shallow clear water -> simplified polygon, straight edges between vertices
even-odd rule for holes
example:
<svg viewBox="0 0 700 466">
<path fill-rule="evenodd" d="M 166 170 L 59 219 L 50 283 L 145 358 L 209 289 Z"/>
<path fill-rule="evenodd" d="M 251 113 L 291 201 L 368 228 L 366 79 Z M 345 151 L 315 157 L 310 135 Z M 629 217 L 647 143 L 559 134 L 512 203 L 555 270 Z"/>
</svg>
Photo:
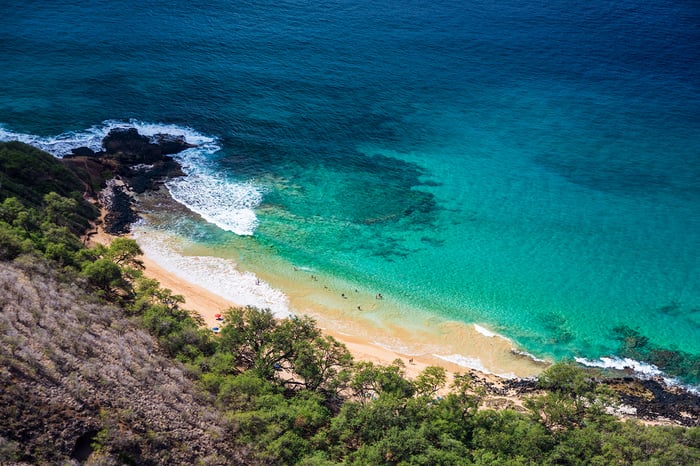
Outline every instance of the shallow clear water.
<svg viewBox="0 0 700 466">
<path fill-rule="evenodd" d="M 396 302 L 450 319 L 484 324 L 539 356 L 596 358 L 620 353 L 620 342 L 612 329 L 623 324 L 648 337 L 655 348 L 683 351 L 697 367 L 700 356 L 700 152 L 699 7 L 692 2 L 434 2 L 211 2 L 205 7 L 177 1 L 125 2 L 123 7 L 100 1 L 8 5 L 0 31 L 0 114 L 4 138 L 38 136 L 32 141 L 46 144 L 60 134 L 69 140 L 98 143 L 104 120 L 130 120 L 192 128 L 207 146 L 182 156 L 191 177 L 169 184 L 172 195 L 201 215 L 201 219 L 167 223 L 169 229 L 212 249 L 246 245 L 238 261 L 252 264 L 268 256 L 379 292 Z M 698 369 L 690 367 L 684 374 L 691 382 Z"/>
</svg>

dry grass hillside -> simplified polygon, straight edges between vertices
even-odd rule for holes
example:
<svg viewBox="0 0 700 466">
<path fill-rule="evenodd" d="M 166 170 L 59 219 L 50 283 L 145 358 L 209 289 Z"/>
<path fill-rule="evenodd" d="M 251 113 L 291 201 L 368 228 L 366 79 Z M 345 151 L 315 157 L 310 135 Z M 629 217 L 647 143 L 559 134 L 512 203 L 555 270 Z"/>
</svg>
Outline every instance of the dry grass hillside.
<svg viewBox="0 0 700 466">
<path fill-rule="evenodd" d="M 83 293 L 79 282 L 68 285 L 57 282 L 43 264 L 31 259 L 19 264 L 0 263 L 0 425 L 0 463 L 64 464 L 89 459 L 88 464 L 121 464 L 126 461 L 141 464 L 218 464 L 249 463 L 246 452 L 233 449 L 227 441 L 227 427 L 206 399 L 202 399 L 177 363 L 159 355 L 152 337 L 128 322 L 121 309 L 91 302 Z"/>
</svg>

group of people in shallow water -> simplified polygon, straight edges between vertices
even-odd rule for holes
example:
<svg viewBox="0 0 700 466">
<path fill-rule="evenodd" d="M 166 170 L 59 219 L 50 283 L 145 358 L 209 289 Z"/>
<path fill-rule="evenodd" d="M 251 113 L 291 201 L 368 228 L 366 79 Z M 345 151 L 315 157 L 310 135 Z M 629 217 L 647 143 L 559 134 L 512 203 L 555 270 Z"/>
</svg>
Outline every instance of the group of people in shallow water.
<svg viewBox="0 0 700 466">
<path fill-rule="evenodd" d="M 375 296 L 375 299 L 379 300 L 383 300 L 384 298 L 382 294 L 378 292 Z M 313 281 L 318 281 L 318 277 L 317 276 L 312 274 L 309 278 Z M 341 293 L 341 297 L 344 299 L 348 299 L 348 297 L 344 294 L 346 293 Z M 294 271 L 300 271 L 298 267 L 294 266 Z M 362 310 L 360 305 L 358 305 L 357 308 L 358 310 Z M 329 289 L 328 286 L 324 286 L 325 289 Z M 358 289 L 355 289 L 355 292 L 358 293 Z"/>
<path fill-rule="evenodd" d="M 383 300 L 383 296 L 381 293 L 377 293 L 379 294 L 375 295 L 375 299 L 379 300 Z M 362 310 L 360 305 L 358 305 L 357 308 L 357 310 L 361 311 Z M 340 295 L 345 299 L 347 299 L 347 297 L 343 294 Z"/>
</svg>

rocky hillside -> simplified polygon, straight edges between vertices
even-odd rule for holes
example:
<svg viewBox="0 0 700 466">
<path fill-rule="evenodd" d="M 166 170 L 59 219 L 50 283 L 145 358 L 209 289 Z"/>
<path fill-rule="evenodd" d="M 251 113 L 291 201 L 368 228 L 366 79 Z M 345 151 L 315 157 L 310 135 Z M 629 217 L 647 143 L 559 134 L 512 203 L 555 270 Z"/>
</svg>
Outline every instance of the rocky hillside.
<svg viewBox="0 0 700 466">
<path fill-rule="evenodd" d="M 90 458 L 93 464 L 194 464 L 222 464 L 251 463 L 245 451 L 232 449 L 227 425 L 211 405 L 193 386 L 180 365 L 160 355 L 152 337 L 129 322 L 122 309 L 95 302 L 81 292 L 82 283 L 62 284 L 54 278 L 45 263 L 32 260 L 14 264 L 0 263 L 0 446 L 0 463 L 61 464 Z"/>
</svg>

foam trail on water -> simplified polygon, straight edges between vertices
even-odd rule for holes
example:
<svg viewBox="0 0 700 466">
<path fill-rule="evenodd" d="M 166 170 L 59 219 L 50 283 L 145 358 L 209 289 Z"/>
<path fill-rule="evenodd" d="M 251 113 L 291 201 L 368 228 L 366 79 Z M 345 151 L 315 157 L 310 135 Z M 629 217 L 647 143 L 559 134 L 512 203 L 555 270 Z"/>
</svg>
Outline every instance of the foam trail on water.
<svg viewBox="0 0 700 466">
<path fill-rule="evenodd" d="M 254 210 L 262 202 L 263 192 L 251 182 L 236 182 L 230 180 L 213 166 L 207 157 L 221 149 L 216 140 L 200 134 L 191 130 L 183 132 L 180 126 L 139 123 L 134 125 L 141 134 L 151 136 L 161 133 L 183 136 L 188 143 L 196 144 L 198 146 L 174 155 L 188 176 L 168 180 L 165 184 L 173 199 L 200 215 L 205 220 L 224 230 L 230 231 L 239 235 L 252 235 L 258 224 L 258 220 Z"/>
<path fill-rule="evenodd" d="M 505 338 L 477 324 L 473 324 L 475 330 L 479 333 L 487 337 L 498 337 Z"/>
<path fill-rule="evenodd" d="M 538 363 L 547 364 L 551 363 L 545 359 L 539 358 L 528 352 L 517 349 L 512 349 L 511 352 L 512 353 L 516 355 L 524 357 L 532 360 Z"/>
<path fill-rule="evenodd" d="M 251 182 L 233 182 L 213 167 L 208 157 L 221 149 L 216 140 L 190 129 L 172 125 L 151 124 L 140 122 L 133 122 L 139 133 L 151 137 L 159 133 L 183 136 L 188 143 L 197 144 L 196 148 L 189 149 L 174 155 L 188 176 L 169 180 L 166 185 L 173 199 L 200 215 L 205 220 L 224 230 L 230 231 L 239 235 L 252 235 L 258 224 L 258 220 L 254 210 L 262 202 L 263 192 Z"/>
<path fill-rule="evenodd" d="M 57 157 L 61 157 L 71 153 L 71 149 L 79 147 L 87 147 L 95 151 L 102 150 L 101 141 L 113 128 L 126 127 L 134 127 L 143 135 L 151 137 L 157 134 L 168 134 L 178 136 L 183 136 L 188 143 L 195 144 L 205 151 L 219 150 L 215 139 L 211 137 L 204 135 L 189 127 L 169 124 L 150 123 L 132 119 L 128 121 L 108 120 L 81 131 L 70 131 L 54 136 L 40 136 L 12 131 L 0 124 L 0 141 L 20 141 L 41 149 Z"/>
<path fill-rule="evenodd" d="M 257 217 L 254 210 L 262 202 L 263 192 L 251 182 L 238 183 L 227 180 L 224 175 L 211 169 L 205 157 L 206 152 L 189 149 L 177 157 L 188 176 L 169 180 L 166 185 L 173 199 L 200 215 L 204 220 L 214 224 L 220 228 L 241 235 L 252 235 L 258 223 Z"/>
<path fill-rule="evenodd" d="M 152 137 L 158 134 L 167 134 L 175 136 L 182 136 L 188 143 L 197 145 L 197 150 L 204 150 L 208 152 L 214 152 L 221 149 L 214 137 L 208 136 L 201 133 L 190 127 L 171 124 L 143 122 L 143 121 L 133 119 L 126 123 L 116 120 L 106 120 L 103 124 L 106 128 L 105 135 L 112 129 L 118 127 L 135 127 L 140 134 L 148 137 Z"/>
<path fill-rule="evenodd" d="M 616 369 L 618 370 L 631 369 L 638 373 L 653 377 L 656 376 L 662 376 L 663 372 L 655 366 L 650 364 L 645 363 L 629 358 L 607 357 L 602 357 L 597 360 L 590 360 L 576 356 L 575 360 L 579 363 L 586 366 L 592 367 Z"/>
<path fill-rule="evenodd" d="M 0 126 L 0 141 L 20 141 L 38 148 L 57 157 L 61 157 L 71 153 L 71 149 L 79 147 L 88 147 L 94 151 L 100 151 L 102 138 L 109 132 L 97 127 L 93 127 L 84 131 L 76 132 L 68 132 L 55 136 L 41 136 L 15 132 Z"/>
<path fill-rule="evenodd" d="M 171 273 L 239 305 L 247 305 L 270 309 L 276 317 L 283 318 L 291 315 L 287 297 L 282 292 L 259 280 L 252 272 L 240 272 L 232 261 L 221 258 L 205 256 L 185 256 L 179 253 L 175 246 L 169 244 L 174 240 L 163 233 L 147 228 L 142 222 L 135 225 L 132 233 L 134 238 L 147 256 L 157 264 Z"/>
</svg>

